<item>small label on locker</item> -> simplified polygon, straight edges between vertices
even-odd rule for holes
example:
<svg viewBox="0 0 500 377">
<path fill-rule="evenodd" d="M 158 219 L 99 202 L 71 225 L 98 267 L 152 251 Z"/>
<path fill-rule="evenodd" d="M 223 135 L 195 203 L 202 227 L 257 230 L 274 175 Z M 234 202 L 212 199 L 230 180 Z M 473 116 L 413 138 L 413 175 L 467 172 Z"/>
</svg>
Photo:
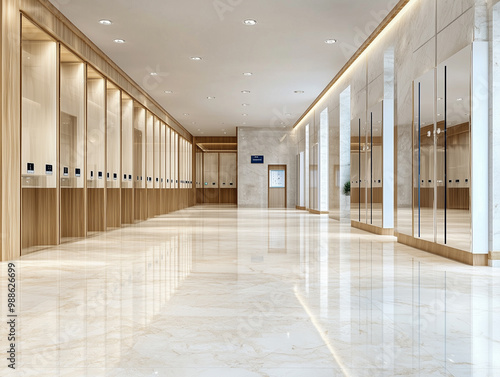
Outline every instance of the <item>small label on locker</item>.
<svg viewBox="0 0 500 377">
<path fill-rule="evenodd" d="M 90 176 L 92 180 L 94 176 L 94 172 L 92 171 L 90 171 Z"/>
<path fill-rule="evenodd" d="M 141 182 L 143 179 L 142 175 L 140 178 Z"/>
<path fill-rule="evenodd" d="M 79 168 L 75 168 L 75 175 L 76 177 L 80 177 L 81 175 L 81 169 Z"/>
<path fill-rule="evenodd" d="M 169 183 L 169 179 L 167 179 L 167 183 Z"/>
<path fill-rule="evenodd" d="M 128 175 L 124 174 L 124 180 L 127 180 L 127 176 Z"/>
<path fill-rule="evenodd" d="M 159 178 L 156 178 L 156 182 L 159 182 Z"/>
<path fill-rule="evenodd" d="M 103 178 L 103 174 L 100 170 L 98 173 L 98 179 L 102 179 Z"/>
<path fill-rule="evenodd" d="M 381 180 L 378 180 L 378 183 L 381 183 Z"/>
<path fill-rule="evenodd" d="M 205 182 L 205 185 L 208 185 L 208 182 Z"/>
<path fill-rule="evenodd" d="M 216 185 L 216 183 L 214 182 L 211 184 Z"/>
<path fill-rule="evenodd" d="M 178 183 L 178 181 L 177 179 L 175 183 Z"/>
<path fill-rule="evenodd" d="M 110 177 L 110 173 L 108 171 L 107 176 L 108 181 Z"/>
<path fill-rule="evenodd" d="M 458 179 L 454 182 L 459 183 L 461 181 Z"/>
<path fill-rule="evenodd" d="M 116 180 L 117 180 L 117 173 L 113 173 L 113 179 Z"/>
<path fill-rule="evenodd" d="M 231 182 L 230 185 L 231 186 L 234 184 Z"/>
<path fill-rule="evenodd" d="M 63 176 L 68 176 L 69 174 L 69 168 L 67 167 L 63 167 Z"/>
<path fill-rule="evenodd" d="M 136 180 L 139 181 L 139 176 L 137 176 Z"/>
<path fill-rule="evenodd" d="M 432 183 L 432 180 L 428 180 L 428 183 Z"/>
<path fill-rule="evenodd" d="M 465 182 L 468 183 L 469 181 L 469 179 L 465 179 Z"/>
<path fill-rule="evenodd" d="M 129 175 L 129 180 L 132 181 L 132 175 Z"/>
<path fill-rule="evenodd" d="M 46 164 L 46 170 L 45 170 L 47 175 L 52 175 L 53 171 L 53 166 L 49 164 Z"/>
<path fill-rule="evenodd" d="M 27 173 L 30 174 L 34 174 L 35 166 L 35 164 L 33 163 L 27 163 Z"/>
<path fill-rule="evenodd" d="M 163 177 L 162 179 L 161 177 L 161 183 L 165 182 L 164 181 Z"/>
<path fill-rule="evenodd" d="M 452 183 L 452 180 L 450 178 L 449 183 Z"/>
</svg>

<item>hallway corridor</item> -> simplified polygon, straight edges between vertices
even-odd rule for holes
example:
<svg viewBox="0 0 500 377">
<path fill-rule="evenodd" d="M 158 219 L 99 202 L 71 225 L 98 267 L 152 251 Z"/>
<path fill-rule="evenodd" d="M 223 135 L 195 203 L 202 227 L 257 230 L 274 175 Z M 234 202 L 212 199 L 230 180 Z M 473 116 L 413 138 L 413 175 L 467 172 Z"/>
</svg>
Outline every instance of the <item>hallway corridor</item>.
<svg viewBox="0 0 500 377">
<path fill-rule="evenodd" d="M 500 270 L 484 267 L 470 267 L 395 243 L 395 238 L 377 236 L 360 231 L 326 217 L 293 210 L 264 210 L 205 205 L 193 207 L 90 238 L 29 254 L 16 261 L 18 318 L 17 370 L 8 370 L 4 356 L 0 369 L 0 376 L 103 376 L 234 377 L 431 376 L 500 376 Z M 7 264 L 1 263 L 1 302 L 3 321 L 7 319 Z M 7 350 L 7 333 L 0 336 L 0 349 Z"/>
</svg>

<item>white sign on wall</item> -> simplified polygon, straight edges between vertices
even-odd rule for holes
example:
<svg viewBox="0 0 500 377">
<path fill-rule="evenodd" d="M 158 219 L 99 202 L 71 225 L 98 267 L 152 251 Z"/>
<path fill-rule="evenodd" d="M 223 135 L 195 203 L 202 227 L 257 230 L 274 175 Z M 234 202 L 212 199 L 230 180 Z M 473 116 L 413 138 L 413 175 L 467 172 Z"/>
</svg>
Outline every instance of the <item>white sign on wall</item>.
<svg viewBox="0 0 500 377">
<path fill-rule="evenodd" d="M 270 170 L 270 181 L 269 179 L 270 184 L 270 188 L 285 188 L 285 170 Z"/>
</svg>

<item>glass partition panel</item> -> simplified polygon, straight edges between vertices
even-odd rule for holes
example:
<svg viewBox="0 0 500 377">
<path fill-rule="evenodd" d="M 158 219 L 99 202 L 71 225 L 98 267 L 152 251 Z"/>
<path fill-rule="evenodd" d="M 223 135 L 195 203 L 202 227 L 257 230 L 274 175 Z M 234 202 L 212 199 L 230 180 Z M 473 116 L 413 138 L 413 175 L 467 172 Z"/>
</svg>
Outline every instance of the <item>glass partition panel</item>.
<svg viewBox="0 0 500 377">
<path fill-rule="evenodd" d="M 434 139 L 435 135 L 434 112 L 434 70 L 431 70 L 421 77 L 414 81 L 414 134 L 413 139 L 414 153 L 413 162 L 414 170 L 413 174 L 414 178 L 414 236 L 433 242 L 434 242 L 434 216 L 435 194 L 434 188 L 436 179 L 435 172 L 435 156 Z"/>
<path fill-rule="evenodd" d="M 436 161 L 437 181 L 437 211 L 436 218 L 437 242 L 456 248 L 469 251 L 471 247 L 470 179 L 471 162 L 470 139 L 470 123 L 471 97 L 470 93 L 471 67 L 471 48 L 468 46 L 438 66 L 438 106 L 436 138 L 437 157 Z"/>
<path fill-rule="evenodd" d="M 58 174 L 57 135 L 57 72 L 58 56 L 57 45 L 50 37 L 24 17 L 22 23 L 21 78 L 21 93 L 22 97 L 21 110 L 21 185 L 22 189 L 21 198 L 21 240 L 22 254 L 33 251 L 27 248 L 58 244 L 58 220 L 59 222 L 57 187 Z"/>
<path fill-rule="evenodd" d="M 314 210 L 319 210 L 319 149 L 319 145 L 316 141 L 311 147 L 310 152 L 311 152 L 310 157 L 309 176 L 310 174 L 310 192 L 309 190 L 310 199 L 309 197 L 310 208 Z"/>
<path fill-rule="evenodd" d="M 170 127 L 166 126 L 165 134 L 166 152 L 166 188 L 171 188 L 172 183 L 171 162 L 171 155 L 172 157 L 171 148 L 171 132 Z"/>
<path fill-rule="evenodd" d="M 57 44 L 39 29 L 23 17 L 22 71 L 22 131 L 22 187 L 57 188 L 57 182 L 56 166 L 57 160 L 57 149 L 56 145 L 57 131 L 57 90 L 56 86 L 57 80 Z"/>
<path fill-rule="evenodd" d="M 154 122 L 154 175 L 153 179 L 154 181 L 154 188 L 160 188 L 160 157 L 161 153 L 160 148 L 161 145 L 160 140 L 161 135 L 160 132 L 160 123 L 159 119 L 155 117 Z"/>
<path fill-rule="evenodd" d="M 174 176 L 175 188 L 179 188 L 179 139 L 179 135 L 176 133 L 174 133 L 174 168 L 175 174 Z"/>
<path fill-rule="evenodd" d="M 60 80 L 61 87 L 60 98 L 61 113 L 60 126 L 60 165 L 61 187 L 76 188 L 84 188 L 85 126 L 85 66 L 83 62 L 65 48 L 61 47 Z"/>
<path fill-rule="evenodd" d="M 177 162 L 176 155 L 176 136 L 175 132 L 171 129 L 170 138 L 170 151 L 171 155 L 170 162 L 170 172 L 171 176 L 170 178 L 171 184 L 170 188 L 176 188 L 176 160 Z"/>
<path fill-rule="evenodd" d="M 202 152 L 197 150 L 196 155 L 196 188 L 203 188 L 203 154 Z"/>
<path fill-rule="evenodd" d="M 106 123 L 105 104 L 106 86 L 105 79 L 93 69 L 89 67 L 87 75 L 87 172 L 87 188 L 105 188 L 104 176 L 105 168 L 105 146 L 106 132 L 105 121 Z"/>
<path fill-rule="evenodd" d="M 85 174 L 84 169 L 85 163 L 85 64 L 73 54 L 61 46 L 60 55 L 60 169 L 61 237 L 62 242 L 68 241 L 78 237 L 85 237 L 85 212 L 85 197 L 84 184 Z"/>
<path fill-rule="evenodd" d="M 133 188 L 133 165 L 134 161 L 133 150 L 134 110 L 133 100 L 127 95 L 123 94 L 122 97 L 122 188 Z"/>
<path fill-rule="evenodd" d="M 145 117 L 146 112 L 144 108 L 138 104 L 139 103 L 134 102 L 134 164 L 134 172 L 135 188 L 145 188 L 145 165 L 146 161 L 145 146 Z"/>
<path fill-rule="evenodd" d="M 220 184 L 221 188 L 236 188 L 236 171 L 237 167 L 236 160 L 236 153 L 220 153 Z"/>
<path fill-rule="evenodd" d="M 383 120 L 383 102 L 380 102 L 369 110 L 368 115 L 369 126 L 367 130 L 368 139 L 367 146 L 368 163 L 367 172 L 369 177 L 368 182 L 368 212 L 368 223 L 379 227 L 383 226 L 382 222 L 383 216 L 383 180 L 382 140 Z"/>
<path fill-rule="evenodd" d="M 368 162 L 367 157 L 368 149 L 366 131 L 366 127 L 365 116 L 356 118 L 351 121 L 351 219 L 355 221 L 366 222 L 367 218 L 367 192 L 366 188 L 368 183 L 366 175 L 367 171 L 366 167 Z"/>
<path fill-rule="evenodd" d="M 162 122 L 160 126 L 160 188 L 165 188 L 166 186 L 166 125 Z"/>
<path fill-rule="evenodd" d="M 204 153 L 204 180 L 205 178 L 204 187 L 207 188 L 219 188 L 219 160 L 218 162 L 219 157 L 218 153 Z"/>
<path fill-rule="evenodd" d="M 146 138 L 147 142 L 146 147 L 146 178 L 147 176 L 146 182 L 147 188 L 153 188 L 154 164 L 154 118 L 152 114 L 148 110 L 146 117 Z"/>
<path fill-rule="evenodd" d="M 114 85 L 108 82 L 107 87 L 107 171 L 106 176 L 108 188 L 120 188 L 120 179 L 121 173 L 120 169 L 121 145 L 121 115 L 121 91 Z"/>
<path fill-rule="evenodd" d="M 93 232 L 106 231 L 105 206 L 105 180 L 104 175 L 106 171 L 106 94 L 106 80 L 96 71 L 88 66 L 87 73 L 87 183 L 88 231 Z"/>
</svg>

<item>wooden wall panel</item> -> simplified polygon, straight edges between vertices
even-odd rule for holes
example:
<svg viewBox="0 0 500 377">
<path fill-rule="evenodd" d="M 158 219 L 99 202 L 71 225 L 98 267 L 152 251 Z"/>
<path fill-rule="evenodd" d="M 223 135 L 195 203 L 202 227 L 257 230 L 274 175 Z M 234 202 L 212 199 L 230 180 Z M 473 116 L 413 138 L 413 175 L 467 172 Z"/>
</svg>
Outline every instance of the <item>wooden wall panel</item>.
<svg viewBox="0 0 500 377">
<path fill-rule="evenodd" d="M 22 200 L 21 213 L 22 223 L 21 227 L 22 231 L 22 249 L 27 248 L 32 246 L 57 245 L 59 241 L 58 236 L 59 232 L 58 227 L 58 196 L 57 189 L 53 188 L 22 188 Z"/>
<path fill-rule="evenodd" d="M 199 188 L 197 189 L 196 190 L 196 204 L 203 204 L 204 202 L 204 190 L 203 188 Z"/>
<path fill-rule="evenodd" d="M 20 86 L 21 64 L 19 42 L 20 44 L 20 18 L 19 14 L 20 0 L 1 1 L 0 8 L 1 21 L 0 46 L 0 87 L 1 91 L 0 120 L 1 124 L 0 139 L 0 163 L 1 177 L 0 181 L 1 193 L 0 205 L 1 209 L 1 246 L 0 261 L 4 261 L 17 259 L 21 254 L 21 185 L 20 181 L 21 171 L 21 125 L 20 118 L 21 110 L 20 106 L 21 90 Z"/>
<path fill-rule="evenodd" d="M 134 196 L 134 202 L 135 200 L 134 209 L 134 213 L 135 221 L 142 221 L 147 220 L 148 216 L 147 189 L 135 189 Z"/>
<path fill-rule="evenodd" d="M 93 232 L 106 231 L 105 216 L 105 188 L 87 188 L 87 198 L 88 210 L 87 214 L 88 220 L 88 231 Z"/>
<path fill-rule="evenodd" d="M 107 188 L 106 207 L 106 216 L 107 228 L 117 228 L 121 227 L 121 189 L 117 188 Z"/>
<path fill-rule="evenodd" d="M 237 204 L 237 189 L 225 188 L 221 188 L 220 191 L 220 203 L 223 204 Z"/>
<path fill-rule="evenodd" d="M 158 189 L 150 189 L 149 188 L 147 197 L 148 203 L 148 218 L 152 218 L 161 214 L 160 207 L 161 206 L 160 199 L 160 190 Z"/>
<path fill-rule="evenodd" d="M 86 237 L 86 230 L 85 217 L 86 213 L 85 204 L 85 189 L 81 188 L 61 188 L 61 238 Z"/>
<path fill-rule="evenodd" d="M 134 224 L 134 193 L 133 189 L 122 189 L 121 196 L 121 220 L 122 224 Z"/>
<path fill-rule="evenodd" d="M 160 193 L 160 197 L 161 213 L 162 215 L 167 214 L 168 214 L 168 190 L 164 189 L 162 189 Z"/>
<path fill-rule="evenodd" d="M 204 203 L 207 204 L 219 204 L 219 189 L 206 188 L 205 190 L 204 188 Z"/>
</svg>

